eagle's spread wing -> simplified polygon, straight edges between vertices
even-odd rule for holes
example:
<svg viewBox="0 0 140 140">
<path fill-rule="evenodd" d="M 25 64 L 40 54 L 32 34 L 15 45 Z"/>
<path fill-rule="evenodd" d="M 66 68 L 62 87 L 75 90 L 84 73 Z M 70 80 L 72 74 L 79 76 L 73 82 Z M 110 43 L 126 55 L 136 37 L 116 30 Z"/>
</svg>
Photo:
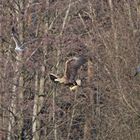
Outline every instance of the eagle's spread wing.
<svg viewBox="0 0 140 140">
<path fill-rule="evenodd" d="M 68 60 L 67 62 L 66 60 L 65 68 L 64 77 L 66 77 L 69 81 L 71 83 L 75 82 L 75 78 L 77 74 L 78 70 L 86 61 L 87 60 L 83 57 L 73 57 L 73 58 Z"/>
</svg>

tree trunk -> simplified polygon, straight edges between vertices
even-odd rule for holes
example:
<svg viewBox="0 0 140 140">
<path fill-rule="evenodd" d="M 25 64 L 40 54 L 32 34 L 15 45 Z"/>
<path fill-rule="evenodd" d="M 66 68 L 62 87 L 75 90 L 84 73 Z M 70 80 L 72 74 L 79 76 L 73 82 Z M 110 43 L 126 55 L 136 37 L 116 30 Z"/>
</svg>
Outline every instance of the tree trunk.
<svg viewBox="0 0 140 140">
<path fill-rule="evenodd" d="M 39 140 L 39 136 L 37 130 L 37 124 L 38 120 L 37 116 L 38 110 L 38 94 L 37 96 L 38 92 L 38 85 L 39 87 L 38 82 L 39 82 L 38 79 L 38 73 L 36 73 L 35 78 L 35 88 L 34 103 L 33 110 L 32 125 L 32 134 L 33 136 L 32 140 Z"/>
<path fill-rule="evenodd" d="M 89 104 L 88 102 L 87 110 L 85 115 L 85 119 L 84 134 L 84 140 L 91 140 L 92 138 L 92 132 L 91 128 L 92 130 L 93 115 L 93 111 L 92 106 L 94 105 L 93 96 L 93 91 L 91 89 L 93 87 L 91 87 L 93 84 L 93 64 L 91 60 L 88 60 L 88 78 L 87 85 L 88 83 L 88 88 L 90 88 L 90 89 L 88 92 L 87 96 L 88 100 Z"/>
</svg>

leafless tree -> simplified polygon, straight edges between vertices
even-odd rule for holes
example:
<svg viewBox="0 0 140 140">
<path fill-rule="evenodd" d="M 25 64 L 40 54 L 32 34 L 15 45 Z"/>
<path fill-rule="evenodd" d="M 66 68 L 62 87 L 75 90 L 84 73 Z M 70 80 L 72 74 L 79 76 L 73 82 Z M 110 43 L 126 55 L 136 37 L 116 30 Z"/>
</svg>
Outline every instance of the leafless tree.
<svg viewBox="0 0 140 140">
<path fill-rule="evenodd" d="M 52 139 L 57 140 L 61 139 L 74 140 L 80 139 L 89 140 L 109 139 L 118 140 L 140 140 L 140 130 L 139 126 L 140 116 L 140 95 L 139 97 L 140 89 L 139 65 L 140 61 L 140 30 L 140 4 L 138 0 L 131 1 L 129 0 L 118 1 L 108 0 L 26 0 L 22 1 L 18 0 L 1 0 L 1 7 L 0 44 L 0 135 L 0 139 L 7 140 L 21 140 L 26 139 L 41 140 Z M 82 85 L 78 87 L 76 91 L 70 91 L 69 87 L 57 84 L 52 82 L 49 77 L 49 73 L 55 73 L 61 77 L 64 72 L 65 61 L 76 56 L 84 56 L 89 60 L 79 70 L 76 77 L 82 79 Z"/>
</svg>

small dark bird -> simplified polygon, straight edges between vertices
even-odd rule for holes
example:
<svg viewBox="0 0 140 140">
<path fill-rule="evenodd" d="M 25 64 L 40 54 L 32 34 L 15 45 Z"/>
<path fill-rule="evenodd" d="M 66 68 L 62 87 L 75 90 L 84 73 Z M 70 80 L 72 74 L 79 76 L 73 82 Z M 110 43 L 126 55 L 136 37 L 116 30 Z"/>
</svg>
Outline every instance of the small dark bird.
<svg viewBox="0 0 140 140">
<path fill-rule="evenodd" d="M 66 61 L 65 65 L 65 69 L 63 77 L 59 77 L 56 75 L 51 73 L 50 76 L 50 78 L 53 82 L 62 84 L 67 85 L 70 87 L 70 90 L 74 90 L 79 86 L 81 86 L 81 81 L 80 79 L 76 79 L 77 74 L 80 67 L 87 61 L 86 58 L 82 57 L 74 57 Z"/>
</svg>

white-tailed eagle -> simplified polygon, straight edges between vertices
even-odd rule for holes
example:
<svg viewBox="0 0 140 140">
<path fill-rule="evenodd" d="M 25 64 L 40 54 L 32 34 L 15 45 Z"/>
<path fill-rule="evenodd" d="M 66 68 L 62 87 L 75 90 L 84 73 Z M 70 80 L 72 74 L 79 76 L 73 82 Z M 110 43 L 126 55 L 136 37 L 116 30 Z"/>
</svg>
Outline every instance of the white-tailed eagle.
<svg viewBox="0 0 140 140">
<path fill-rule="evenodd" d="M 50 78 L 53 82 L 62 84 L 70 86 L 71 88 L 71 90 L 73 90 L 72 88 L 76 88 L 77 86 L 81 86 L 81 80 L 79 79 L 75 79 L 77 78 L 77 74 L 80 67 L 87 61 L 86 58 L 82 57 L 74 57 L 66 61 L 65 65 L 65 69 L 64 74 L 62 77 L 60 77 L 56 75 L 51 73 L 50 76 Z"/>
</svg>

